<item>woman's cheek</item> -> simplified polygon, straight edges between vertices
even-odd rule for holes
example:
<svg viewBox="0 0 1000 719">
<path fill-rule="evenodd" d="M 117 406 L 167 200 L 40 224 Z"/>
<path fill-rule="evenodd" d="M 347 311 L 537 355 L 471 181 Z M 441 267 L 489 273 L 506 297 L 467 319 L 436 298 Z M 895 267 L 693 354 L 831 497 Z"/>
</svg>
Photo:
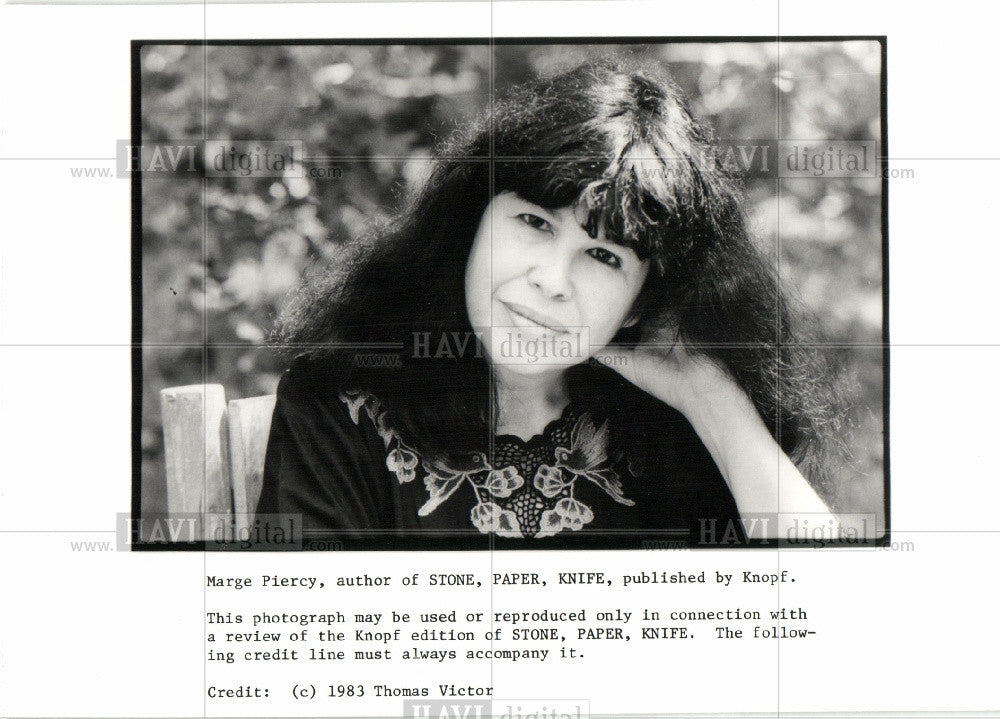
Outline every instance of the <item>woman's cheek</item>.
<svg viewBox="0 0 1000 719">
<path fill-rule="evenodd" d="M 502 246 L 498 243 L 491 254 L 491 261 L 488 266 L 489 272 L 488 283 L 494 291 L 506 284 L 523 276 L 527 273 L 526 253 L 515 244 L 507 243 Z"/>
<path fill-rule="evenodd" d="M 586 300 L 586 307 L 584 313 L 590 334 L 590 340 L 596 351 L 606 345 L 619 330 L 626 317 L 631 304 L 629 293 L 624 292 L 620 285 L 608 284 L 602 286 L 594 293 L 588 293 Z"/>
</svg>

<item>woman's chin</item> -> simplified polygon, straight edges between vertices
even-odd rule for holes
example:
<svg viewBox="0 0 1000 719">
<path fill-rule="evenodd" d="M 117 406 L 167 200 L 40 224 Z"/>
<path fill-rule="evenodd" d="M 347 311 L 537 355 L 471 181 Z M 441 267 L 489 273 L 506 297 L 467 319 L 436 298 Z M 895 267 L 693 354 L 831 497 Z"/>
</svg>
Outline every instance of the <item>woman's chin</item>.
<svg viewBox="0 0 1000 719">
<path fill-rule="evenodd" d="M 579 363 L 569 364 L 556 364 L 522 363 L 502 362 L 500 363 L 493 363 L 494 368 L 502 371 L 502 372 L 511 376 L 528 377 L 540 377 L 548 375 L 559 375 Z"/>
</svg>

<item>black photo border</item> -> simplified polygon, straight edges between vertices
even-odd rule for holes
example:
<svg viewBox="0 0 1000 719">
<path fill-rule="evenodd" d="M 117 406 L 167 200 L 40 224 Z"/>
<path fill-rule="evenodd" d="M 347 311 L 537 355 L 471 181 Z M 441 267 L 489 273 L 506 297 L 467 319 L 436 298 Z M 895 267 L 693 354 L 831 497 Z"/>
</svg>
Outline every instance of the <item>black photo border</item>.
<svg viewBox="0 0 1000 719">
<path fill-rule="evenodd" d="M 880 138 L 878 165 L 882 181 L 881 195 L 882 279 L 883 508 L 884 534 L 858 543 L 857 547 L 889 546 L 891 541 L 890 404 L 889 249 L 889 181 L 887 36 L 871 35 L 774 36 L 624 36 L 606 37 L 582 36 L 560 37 L 370 38 L 320 39 L 297 38 L 259 39 L 132 39 L 130 50 L 130 127 L 132 146 L 142 143 L 141 51 L 144 47 L 158 45 L 211 46 L 462 45 L 494 46 L 559 44 L 564 45 L 597 45 L 727 43 L 777 43 L 870 41 L 880 44 Z M 132 390 L 131 413 L 132 426 L 131 461 L 132 473 L 130 525 L 142 519 L 142 445 L 141 440 L 143 391 L 142 208 L 142 172 L 131 172 L 131 374 Z M 387 535 L 355 551 L 400 550 L 494 550 L 549 551 L 569 548 L 559 543 L 530 547 L 497 545 L 491 535 L 440 538 Z M 203 551 L 214 548 L 203 542 L 166 543 L 134 541 L 129 546 L 134 551 Z M 613 536 L 577 537 L 571 549 L 635 549 L 621 546 Z M 738 548 L 776 549 L 800 546 L 770 539 L 745 541 Z M 689 549 L 733 549 L 733 545 L 700 545 L 691 543 Z"/>
</svg>

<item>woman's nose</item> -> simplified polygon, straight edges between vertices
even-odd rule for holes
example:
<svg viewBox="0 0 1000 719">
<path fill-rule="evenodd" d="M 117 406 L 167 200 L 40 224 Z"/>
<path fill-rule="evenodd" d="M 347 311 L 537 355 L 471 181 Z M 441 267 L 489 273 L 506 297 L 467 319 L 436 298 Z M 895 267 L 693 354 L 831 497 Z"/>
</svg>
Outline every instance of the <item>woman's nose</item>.
<svg viewBox="0 0 1000 719">
<path fill-rule="evenodd" d="M 527 278 L 530 284 L 541 292 L 548 298 L 556 300 L 566 300 L 572 297 L 573 290 L 571 278 L 571 270 L 572 258 L 571 253 L 554 242 L 549 248 L 534 258 L 534 262 L 527 272 Z"/>
</svg>

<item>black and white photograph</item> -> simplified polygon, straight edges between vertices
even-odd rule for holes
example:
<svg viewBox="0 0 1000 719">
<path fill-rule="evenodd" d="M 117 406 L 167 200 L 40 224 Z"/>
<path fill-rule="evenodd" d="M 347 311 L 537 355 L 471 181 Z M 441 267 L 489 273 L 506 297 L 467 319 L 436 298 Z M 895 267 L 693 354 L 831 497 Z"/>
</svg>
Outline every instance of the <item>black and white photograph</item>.
<svg viewBox="0 0 1000 719">
<path fill-rule="evenodd" d="M 762 546 L 871 546 L 887 538 L 887 246 L 883 40 L 874 37 L 819 38 L 577 39 L 133 42 L 133 137 L 118 158 L 133 187 L 134 424 L 141 461 L 134 463 L 133 512 L 138 518 L 190 519 L 189 532 L 136 536 L 135 547 L 219 546 L 261 549 L 627 549 Z"/>
<path fill-rule="evenodd" d="M 656 0 L 11 0 L 0 4 L 0 485 L 0 718 L 555 719 L 996 716 L 993 603 L 1000 592 L 994 459 L 1000 387 L 995 277 L 1000 255 L 992 214 L 1000 150 L 992 78 L 997 8 L 958 0 L 939 13 L 916 13 L 888 0 L 705 0 L 697 4 Z"/>
</svg>

